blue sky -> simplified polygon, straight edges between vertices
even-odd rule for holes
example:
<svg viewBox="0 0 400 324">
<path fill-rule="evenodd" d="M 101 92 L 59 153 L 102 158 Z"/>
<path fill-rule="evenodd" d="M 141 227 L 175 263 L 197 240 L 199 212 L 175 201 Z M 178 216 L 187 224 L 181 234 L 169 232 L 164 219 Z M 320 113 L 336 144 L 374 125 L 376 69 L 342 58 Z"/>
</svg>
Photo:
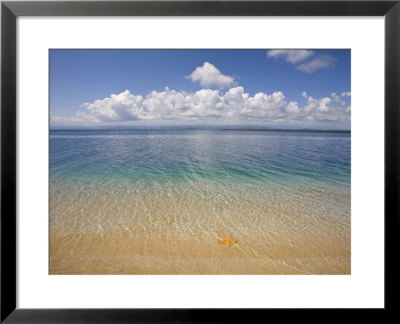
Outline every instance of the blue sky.
<svg viewBox="0 0 400 324">
<path fill-rule="evenodd" d="M 351 57 L 350 50 L 264 50 L 50 50 L 50 110 L 52 127 L 79 127 L 177 125 L 236 125 L 290 128 L 350 129 L 350 104 L 351 94 L 350 61 Z"/>
</svg>

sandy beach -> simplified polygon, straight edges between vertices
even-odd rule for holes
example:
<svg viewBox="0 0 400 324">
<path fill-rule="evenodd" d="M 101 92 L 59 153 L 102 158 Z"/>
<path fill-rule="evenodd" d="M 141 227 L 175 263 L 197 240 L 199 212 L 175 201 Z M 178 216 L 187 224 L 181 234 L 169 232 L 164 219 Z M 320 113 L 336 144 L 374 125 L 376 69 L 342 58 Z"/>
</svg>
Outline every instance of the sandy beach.
<svg viewBox="0 0 400 324">
<path fill-rule="evenodd" d="M 129 231 L 117 233 L 70 235 L 51 239 L 51 251 L 50 264 L 51 274 L 350 274 L 350 251 L 336 248 L 338 242 L 322 240 L 319 242 L 315 240 L 294 241 L 284 237 L 269 240 L 242 236 L 238 242 L 230 247 L 218 243 L 218 239 L 206 236 L 198 237 L 183 237 L 177 238 L 157 236 L 151 237 L 133 238 Z"/>
</svg>

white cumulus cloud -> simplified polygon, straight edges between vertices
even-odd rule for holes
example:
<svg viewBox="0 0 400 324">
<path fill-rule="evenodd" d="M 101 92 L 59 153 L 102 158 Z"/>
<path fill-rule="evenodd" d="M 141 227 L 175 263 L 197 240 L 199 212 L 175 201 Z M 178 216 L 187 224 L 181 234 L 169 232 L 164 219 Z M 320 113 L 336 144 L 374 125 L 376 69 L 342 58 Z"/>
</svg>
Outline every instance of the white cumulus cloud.
<svg viewBox="0 0 400 324">
<path fill-rule="evenodd" d="M 309 74 L 313 73 L 319 69 L 324 69 L 333 67 L 337 59 L 333 57 L 328 55 L 321 55 L 317 57 L 316 57 L 311 60 L 307 62 L 305 62 L 297 66 L 296 68 L 301 71 Z"/>
<path fill-rule="evenodd" d="M 186 77 L 194 82 L 199 82 L 201 86 L 206 87 L 210 87 L 215 86 L 219 88 L 223 88 L 231 86 L 235 82 L 233 77 L 222 74 L 219 69 L 212 64 L 208 62 L 204 62 L 203 66 L 196 67 L 196 68 L 191 74 Z"/>
<path fill-rule="evenodd" d="M 79 116 L 85 118 L 88 116 L 96 117 L 98 120 L 107 121 L 111 121 L 134 120 L 141 119 L 145 116 L 145 112 L 143 110 L 143 104 L 142 106 L 143 97 L 139 96 L 132 95 L 129 90 L 127 90 L 119 94 L 113 94 L 109 97 L 101 100 L 97 100 L 91 103 L 85 103 L 81 106 L 85 108 L 89 111 L 87 113 L 83 112 L 78 112 Z"/>
<path fill-rule="evenodd" d="M 296 69 L 303 72 L 310 74 L 315 72 L 320 69 L 324 69 L 333 67 L 336 61 L 336 58 L 330 55 L 316 54 L 315 51 L 309 50 L 268 50 L 267 53 L 267 57 L 280 58 L 286 60 L 286 62 L 296 65 Z"/>
<path fill-rule="evenodd" d="M 310 50 L 270 50 L 268 51 L 267 52 L 267 57 L 271 57 L 282 58 L 286 60 L 288 62 L 294 64 L 305 60 L 310 57 L 314 55 L 314 52 Z"/>
</svg>

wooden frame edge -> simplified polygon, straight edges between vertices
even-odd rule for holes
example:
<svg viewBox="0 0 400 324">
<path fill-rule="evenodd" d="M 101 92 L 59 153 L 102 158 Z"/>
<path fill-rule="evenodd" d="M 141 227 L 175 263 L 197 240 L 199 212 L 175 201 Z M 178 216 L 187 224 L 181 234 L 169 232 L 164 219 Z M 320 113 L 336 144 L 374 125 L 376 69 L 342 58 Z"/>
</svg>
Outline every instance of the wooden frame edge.
<svg viewBox="0 0 400 324">
<path fill-rule="evenodd" d="M 224 322 L 228 319 L 234 319 L 243 314 L 254 316 L 264 310 L 208 310 L 206 316 L 202 310 L 153 309 L 149 310 L 127 309 L 78 310 L 74 309 L 53 310 L 47 309 L 16 309 L 16 302 L 16 179 L 16 51 L 16 17 L 21 16 L 99 16 L 112 14 L 119 16 L 140 15 L 177 16 L 186 15 L 217 16 L 286 16 L 301 16 L 308 12 L 308 16 L 385 16 L 385 309 L 392 310 L 396 308 L 395 300 L 391 300 L 387 297 L 394 294 L 399 282 L 395 268 L 388 265 L 393 255 L 389 250 L 394 248 L 400 232 L 399 218 L 400 206 L 399 175 L 400 151 L 400 17 L 400 0 L 394 1 L 279 1 L 268 1 L 234 2 L 230 1 L 190 2 L 174 1 L 152 2 L 108 2 L 2 2 L 1 7 L 1 193 L 1 269 L 0 322 L 15 323 L 44 322 L 85 323 L 89 320 L 107 322 L 117 321 L 121 323 L 150 321 L 159 322 L 172 322 L 178 320 L 182 322 L 205 321 Z M 129 10 L 120 11 L 127 5 Z M 293 5 L 288 9 L 289 4 Z"/>
</svg>

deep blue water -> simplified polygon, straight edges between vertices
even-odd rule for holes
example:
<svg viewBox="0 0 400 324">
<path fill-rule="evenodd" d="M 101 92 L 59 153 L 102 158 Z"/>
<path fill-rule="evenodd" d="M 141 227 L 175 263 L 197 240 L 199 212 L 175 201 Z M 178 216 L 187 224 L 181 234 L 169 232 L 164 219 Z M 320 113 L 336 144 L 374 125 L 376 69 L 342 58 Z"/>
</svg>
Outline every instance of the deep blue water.
<svg viewBox="0 0 400 324">
<path fill-rule="evenodd" d="M 228 184 L 246 182 L 259 183 L 300 183 L 346 187 L 350 187 L 351 157 L 351 134 L 338 132 L 233 131 L 229 130 L 191 130 L 185 129 L 165 130 L 107 130 L 50 130 L 50 180 L 87 181 L 97 180 L 106 181 L 116 181 L 120 180 L 145 183 L 162 183 L 200 181 L 216 181 Z"/>
</svg>

